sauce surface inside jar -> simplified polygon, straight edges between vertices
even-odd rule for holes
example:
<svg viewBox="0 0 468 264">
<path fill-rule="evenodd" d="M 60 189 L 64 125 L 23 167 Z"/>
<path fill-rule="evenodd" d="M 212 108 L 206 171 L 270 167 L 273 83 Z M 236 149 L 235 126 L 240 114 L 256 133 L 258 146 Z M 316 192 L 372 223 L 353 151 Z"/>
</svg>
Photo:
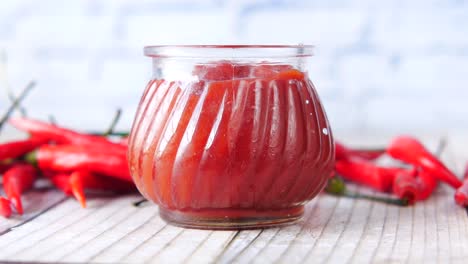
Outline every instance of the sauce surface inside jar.
<svg viewBox="0 0 468 264">
<path fill-rule="evenodd" d="M 304 204 L 322 190 L 333 167 L 334 161 L 334 145 L 328 121 L 314 86 L 305 73 L 285 64 L 236 64 L 225 60 L 213 63 L 196 65 L 193 69 L 194 81 L 155 79 L 150 81 L 141 100 L 129 140 L 129 160 L 131 172 L 137 186 L 143 195 L 157 204 L 166 212 L 175 211 L 187 218 L 199 219 L 204 218 L 213 220 L 263 217 L 302 214 Z"/>
</svg>

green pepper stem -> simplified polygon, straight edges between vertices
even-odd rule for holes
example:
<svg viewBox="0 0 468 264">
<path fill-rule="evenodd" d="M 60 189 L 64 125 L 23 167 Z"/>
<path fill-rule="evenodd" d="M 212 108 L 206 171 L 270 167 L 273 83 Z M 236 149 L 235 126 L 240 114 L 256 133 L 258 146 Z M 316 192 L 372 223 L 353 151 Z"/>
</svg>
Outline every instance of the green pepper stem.
<svg viewBox="0 0 468 264">
<path fill-rule="evenodd" d="M 26 97 L 30 90 L 32 90 L 36 84 L 35 81 L 32 81 L 27 84 L 27 85 L 22 91 L 20 95 L 15 99 L 6 112 L 0 119 L 0 130 L 9 118 L 10 116 L 13 112 L 20 104 L 22 100 Z"/>
<path fill-rule="evenodd" d="M 103 136 L 107 136 L 112 135 L 112 133 L 120 118 L 122 111 L 120 108 L 118 108 L 112 121 L 109 127 L 103 134 Z"/>
<path fill-rule="evenodd" d="M 30 153 L 25 154 L 23 159 L 28 163 L 36 167 L 38 166 L 37 155 L 37 151 L 31 151 L 33 152 L 28 152 Z"/>
<path fill-rule="evenodd" d="M 133 206 L 138 207 L 139 207 L 143 204 L 147 202 L 148 202 L 148 200 L 144 198 L 140 200 L 133 203 Z"/>
<path fill-rule="evenodd" d="M 55 116 L 51 114 L 51 115 L 48 116 L 48 117 L 50 124 L 55 125 L 57 125 L 57 122 Z"/>
<path fill-rule="evenodd" d="M 444 137 L 442 137 L 439 141 L 436 151 L 434 153 L 436 157 L 440 157 L 445 148 L 447 144 L 447 139 Z"/>
<path fill-rule="evenodd" d="M 27 112 L 25 108 L 20 105 L 22 104 L 18 104 L 18 106 L 17 107 L 20 112 L 22 117 L 27 117 Z M 7 95 L 9 99 L 11 102 L 12 103 L 16 102 L 15 101 L 15 97 L 11 90 L 9 89 L 8 88 L 8 93 Z"/>
<path fill-rule="evenodd" d="M 109 136 L 114 136 L 125 137 L 129 135 L 129 132 L 123 131 L 113 131 L 110 133 L 106 135 Z M 94 131 L 90 131 L 86 134 L 97 136 L 104 136 L 105 134 L 105 133 Z"/>
<path fill-rule="evenodd" d="M 401 206 L 406 206 L 409 204 L 407 199 L 399 199 L 387 197 L 379 196 L 368 195 L 359 193 L 354 193 L 347 191 L 346 192 L 342 194 L 342 196 L 350 198 L 360 199 L 364 199 L 366 200 L 379 202 Z"/>
</svg>

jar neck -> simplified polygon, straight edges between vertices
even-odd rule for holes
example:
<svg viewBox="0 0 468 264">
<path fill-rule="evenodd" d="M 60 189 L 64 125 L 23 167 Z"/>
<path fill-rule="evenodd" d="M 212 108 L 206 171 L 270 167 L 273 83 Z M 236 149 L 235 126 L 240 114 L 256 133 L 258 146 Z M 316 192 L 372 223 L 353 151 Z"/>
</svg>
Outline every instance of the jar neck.
<svg viewBox="0 0 468 264">
<path fill-rule="evenodd" d="M 218 59 L 218 60 L 227 58 L 238 59 L 245 58 L 243 59 L 280 58 L 303 57 L 309 57 L 313 55 L 314 46 L 310 45 L 164 45 L 162 46 L 148 46 L 144 48 L 144 54 L 149 57 L 182 58 L 193 58 Z"/>
<path fill-rule="evenodd" d="M 218 74 L 232 73 L 232 79 L 240 79 L 254 77 L 248 74 L 242 74 L 238 75 L 236 74 L 247 70 L 251 71 L 255 71 L 255 69 L 269 69 L 276 68 L 280 69 L 289 68 L 293 68 L 306 73 L 306 68 L 309 58 L 305 57 L 273 58 L 247 58 L 224 58 L 220 59 L 204 58 L 162 58 L 152 57 L 152 78 L 155 79 L 178 80 L 198 80 L 196 72 L 200 69 L 211 69 L 216 67 Z M 223 71 L 225 73 L 219 73 L 219 71 Z"/>
<path fill-rule="evenodd" d="M 153 78 L 168 78 L 185 79 L 193 77 L 193 70 L 202 67 L 223 66 L 219 69 L 223 69 L 225 65 L 234 72 L 244 69 L 246 67 L 252 67 L 268 66 L 272 67 L 286 65 L 301 71 L 305 71 L 308 58 L 312 56 L 314 47 L 310 45 L 168 45 L 166 46 L 148 46 L 144 48 L 145 55 L 152 58 L 153 62 Z"/>
</svg>

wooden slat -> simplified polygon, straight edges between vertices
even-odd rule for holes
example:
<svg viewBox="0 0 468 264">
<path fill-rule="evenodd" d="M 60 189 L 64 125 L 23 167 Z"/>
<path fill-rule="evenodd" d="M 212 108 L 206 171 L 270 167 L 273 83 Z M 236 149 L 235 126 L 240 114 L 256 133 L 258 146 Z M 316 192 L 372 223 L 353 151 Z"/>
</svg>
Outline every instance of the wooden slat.
<svg viewBox="0 0 468 264">
<path fill-rule="evenodd" d="M 382 237 L 384 226 L 383 224 L 387 214 L 387 205 L 380 204 L 376 203 L 371 203 L 370 210 L 366 226 L 360 240 L 357 244 L 355 249 L 352 253 L 350 261 L 353 263 L 369 263 L 371 260 L 378 246 L 378 244 Z"/>
<path fill-rule="evenodd" d="M 441 244 L 437 234 L 437 226 L 435 204 L 437 197 L 434 197 L 425 203 L 424 202 L 425 214 L 425 239 L 424 243 L 425 248 L 424 252 L 423 261 L 436 260 L 437 258 L 438 249 L 439 245 L 444 247 L 443 240 Z"/>
<path fill-rule="evenodd" d="M 453 193 L 443 196 L 445 203 L 441 205 L 441 213 L 447 214 L 447 221 L 449 229 L 450 245 L 450 251 L 449 255 L 454 263 L 462 263 L 466 262 L 466 258 L 462 257 L 467 255 L 468 249 L 468 218 L 467 216 L 468 210 L 461 210 L 453 201 Z M 446 164 L 454 171 L 459 173 L 461 175 L 464 171 L 468 161 L 463 154 L 456 156 L 457 149 L 451 146 L 444 154 Z M 462 144 L 456 146 L 462 149 L 463 153 L 468 153 L 467 148 Z"/>
<path fill-rule="evenodd" d="M 442 261 L 450 258 L 450 250 L 452 246 L 452 239 L 450 235 L 450 227 L 448 224 L 448 217 L 446 209 L 447 206 L 453 206 L 454 210 L 456 205 L 455 206 L 453 199 L 450 199 L 450 204 L 446 202 L 448 202 L 447 197 L 448 199 L 453 192 L 454 191 L 450 191 L 450 194 L 444 187 L 444 194 L 437 197 L 435 206 L 436 208 L 437 233 L 438 241 L 443 241 L 447 245 L 443 247 L 439 246 L 438 249 L 438 261 L 444 262 Z M 456 226 L 451 227 L 456 229 Z"/>
<path fill-rule="evenodd" d="M 412 228 L 413 228 L 413 207 L 406 207 L 404 208 L 398 208 L 399 212 L 397 220 L 397 227 L 393 242 L 392 247 L 390 254 L 386 260 L 398 262 L 405 262 L 408 257 L 411 250 L 411 242 L 413 238 Z"/>
<path fill-rule="evenodd" d="M 58 191 L 54 190 L 46 190 L 42 191 L 31 191 L 26 193 L 22 195 L 22 199 L 23 207 L 25 213 L 21 216 L 15 215 L 11 218 L 8 219 L 0 218 L 0 234 L 2 234 L 9 231 L 9 229 L 18 226 L 35 218 L 46 210 L 47 210 L 57 205 L 62 202 L 66 199 L 65 195 Z"/>
<path fill-rule="evenodd" d="M 49 229 L 51 225 L 61 220 L 65 216 L 73 211 L 80 211 L 76 203 L 70 200 L 68 200 L 63 203 L 49 211 L 41 215 L 33 221 L 27 223 L 16 228 L 12 231 L 5 234 L 0 237 L 0 247 L 2 247 L 2 251 L 0 251 L 0 259 L 5 255 L 3 249 L 17 244 L 21 244 L 22 241 L 30 241 L 30 235 L 40 231 Z"/>
<path fill-rule="evenodd" d="M 147 240 L 142 242 L 135 250 L 121 260 L 125 262 L 143 262 L 150 261 L 152 256 L 156 254 L 170 243 L 174 239 L 181 234 L 183 230 L 182 228 L 166 225 L 151 237 Z M 180 250 L 183 251 L 186 245 L 181 246 Z"/>
<path fill-rule="evenodd" d="M 259 237 L 263 231 L 262 229 L 257 229 L 259 230 L 254 230 L 240 231 L 232 242 L 227 246 L 225 251 L 222 254 L 216 261 L 220 263 L 229 263 L 231 262 L 240 255 Z"/>
<path fill-rule="evenodd" d="M 415 263 L 422 260 L 424 256 L 426 240 L 426 230 L 425 209 L 425 205 L 422 204 L 414 207 L 412 212 L 413 216 L 412 234 L 411 245 L 411 249 L 409 253 L 408 262 L 411 263 Z M 434 199 L 433 197 L 429 199 Z"/>
<path fill-rule="evenodd" d="M 193 252 L 203 243 L 209 238 L 212 233 L 211 231 L 187 229 L 182 231 L 182 233 L 172 240 L 167 244 L 160 250 L 150 258 L 152 263 L 169 263 L 176 259 L 183 261 L 189 259 Z M 184 244 L 183 248 L 179 247 Z"/>
<path fill-rule="evenodd" d="M 155 215 L 151 217 L 149 221 L 143 224 L 142 226 L 127 234 L 122 238 L 109 246 L 93 258 L 91 262 L 96 262 L 103 263 L 116 262 L 124 258 L 129 255 L 133 252 L 138 250 L 138 247 L 146 241 L 157 233 L 161 231 L 167 224 L 160 218 Z M 150 210 L 157 214 L 157 206 L 152 206 L 149 208 L 144 209 L 146 210 Z"/>
<path fill-rule="evenodd" d="M 387 205 L 386 208 L 386 213 L 385 217 L 382 222 L 376 224 L 383 226 L 382 233 L 378 242 L 376 250 L 373 252 L 374 254 L 371 262 L 378 262 L 376 261 L 386 260 L 391 253 L 395 242 L 395 235 L 398 229 L 399 207 Z"/>
<path fill-rule="evenodd" d="M 305 221 L 300 221 L 299 232 L 293 240 L 289 240 L 285 250 L 279 257 L 279 262 L 285 263 L 289 261 L 294 263 L 298 263 L 305 258 L 308 252 L 310 251 L 320 238 L 332 215 L 336 212 L 339 199 L 335 197 L 325 195 L 319 197 L 315 208 L 314 207 L 311 211 L 310 217 L 306 217 Z"/>
<path fill-rule="evenodd" d="M 119 212 L 104 220 L 102 224 L 103 229 L 96 231 L 97 236 L 85 242 L 85 244 L 81 245 L 79 251 L 75 251 L 62 257 L 62 260 L 73 259 L 79 262 L 87 262 L 130 233 L 139 228 L 148 221 L 155 216 L 156 209 L 152 208 L 147 210 L 138 210 L 135 208 L 131 208 L 131 203 L 125 201 L 122 207 L 128 210 L 119 210 Z M 87 230 L 86 233 L 89 234 L 91 230 Z M 102 243 L 102 241 L 106 241 L 106 243 Z M 102 225 L 100 223 L 96 226 Z"/>
<path fill-rule="evenodd" d="M 307 205 L 304 217 L 296 224 L 280 228 L 265 229 L 250 246 L 243 251 L 235 260 L 235 262 L 244 263 L 250 260 L 254 260 L 259 259 L 265 262 L 271 262 L 279 258 L 283 252 L 285 252 L 288 247 L 297 237 L 301 230 L 301 226 L 304 226 L 305 221 L 311 217 L 317 204 L 317 200 L 315 200 Z"/>
<path fill-rule="evenodd" d="M 336 209 L 325 226 L 323 231 L 319 237 L 317 241 L 312 248 L 308 253 L 304 261 L 309 262 L 322 262 L 328 259 L 329 255 L 333 252 L 335 246 L 345 230 L 348 225 L 351 218 L 352 212 L 355 206 L 356 202 L 354 199 L 340 198 L 337 205 Z"/>
<path fill-rule="evenodd" d="M 233 259 L 233 263 L 247 263 L 255 258 L 264 247 L 272 245 L 270 243 L 270 242 L 275 235 L 279 232 L 280 228 L 270 228 L 268 229 L 262 230 L 262 232 L 258 235 L 254 241 L 239 254 Z"/>
<path fill-rule="evenodd" d="M 78 216 L 79 212 L 75 212 L 70 217 L 72 220 L 70 225 L 65 228 L 60 229 L 54 232 L 54 236 L 49 237 L 41 243 L 36 244 L 36 251 L 42 254 L 35 259 L 47 262 L 57 261 L 65 259 L 74 259 L 74 261 L 81 260 L 83 254 L 89 253 L 82 249 L 86 249 L 88 244 L 95 239 L 100 239 L 107 231 L 112 232 L 115 227 L 126 219 L 130 217 L 135 209 L 130 203 L 135 200 L 136 197 L 128 196 L 117 198 L 106 198 L 102 204 L 103 199 L 98 200 L 87 209 L 77 211 L 88 211 L 89 213 L 83 216 Z M 50 244 L 58 243 L 59 240 L 61 246 L 50 248 Z M 45 246 L 47 250 L 40 249 Z M 95 249 L 91 249 L 93 253 Z"/>
<path fill-rule="evenodd" d="M 36 259 L 37 255 L 17 254 L 21 252 L 27 252 L 31 250 L 35 252 L 43 252 L 39 250 L 34 250 L 38 245 L 40 250 L 43 247 L 47 248 L 57 249 L 56 246 L 60 246 L 62 253 L 69 244 L 65 244 L 63 240 L 53 240 L 61 230 L 68 230 L 68 228 L 73 228 L 76 223 L 85 222 L 87 218 L 94 217 L 93 210 L 82 209 L 76 201 L 70 199 L 57 209 L 67 208 L 72 210 L 67 210 L 65 214 L 61 214 L 58 218 L 52 221 L 49 220 L 48 214 L 44 214 L 42 218 L 32 222 L 31 223 L 31 231 L 27 230 L 25 235 L 15 239 L 14 242 L 4 247 L 0 254 L 0 258 L 10 259 L 11 258 L 15 259 L 17 258 L 26 259 L 31 258 Z M 95 203 L 102 205 L 109 201 L 100 200 Z M 53 241 L 50 245 L 48 241 Z M 42 242 L 47 241 L 46 244 Z M 44 251 L 45 254 L 48 251 Z"/>
<path fill-rule="evenodd" d="M 333 263 L 344 261 L 345 262 L 349 261 L 352 257 L 355 250 L 358 246 L 361 241 L 362 241 L 364 232 L 367 227 L 369 221 L 372 203 L 368 201 L 362 200 L 357 200 L 351 210 L 351 217 L 349 221 L 330 255 L 327 260 Z"/>
<path fill-rule="evenodd" d="M 198 247 L 186 260 L 187 262 L 196 263 L 207 263 L 211 262 L 217 258 L 226 247 L 229 242 L 233 239 L 237 232 L 233 231 L 216 231 L 210 233 L 209 237 L 202 243 Z"/>
</svg>

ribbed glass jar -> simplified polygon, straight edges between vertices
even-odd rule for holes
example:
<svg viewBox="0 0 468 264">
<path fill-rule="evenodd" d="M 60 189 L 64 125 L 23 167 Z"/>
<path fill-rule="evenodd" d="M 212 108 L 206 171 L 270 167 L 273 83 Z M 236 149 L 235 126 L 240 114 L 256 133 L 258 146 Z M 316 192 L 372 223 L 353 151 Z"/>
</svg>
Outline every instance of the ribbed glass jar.
<svg viewBox="0 0 468 264">
<path fill-rule="evenodd" d="M 212 229 L 228 229 L 257 228 L 291 222 L 302 217 L 305 204 L 322 190 L 333 168 L 334 160 L 334 144 L 331 130 L 323 107 L 316 90 L 304 68 L 312 54 L 312 46 L 297 45 L 293 46 L 150 46 L 145 48 L 145 55 L 152 58 L 153 74 L 141 99 L 130 135 L 128 157 L 132 176 L 140 192 L 160 207 L 160 215 L 167 221 L 179 226 Z"/>
</svg>

